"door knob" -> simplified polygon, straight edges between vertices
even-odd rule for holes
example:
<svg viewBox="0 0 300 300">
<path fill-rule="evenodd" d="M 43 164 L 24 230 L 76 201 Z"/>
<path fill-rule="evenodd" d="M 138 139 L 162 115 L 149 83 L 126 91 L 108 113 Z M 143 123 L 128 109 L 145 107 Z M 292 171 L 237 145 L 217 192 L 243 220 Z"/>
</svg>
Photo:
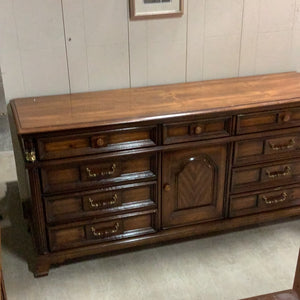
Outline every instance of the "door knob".
<svg viewBox="0 0 300 300">
<path fill-rule="evenodd" d="M 167 192 L 169 192 L 171 190 L 171 186 L 169 184 L 165 184 L 164 186 L 164 190 Z"/>
</svg>

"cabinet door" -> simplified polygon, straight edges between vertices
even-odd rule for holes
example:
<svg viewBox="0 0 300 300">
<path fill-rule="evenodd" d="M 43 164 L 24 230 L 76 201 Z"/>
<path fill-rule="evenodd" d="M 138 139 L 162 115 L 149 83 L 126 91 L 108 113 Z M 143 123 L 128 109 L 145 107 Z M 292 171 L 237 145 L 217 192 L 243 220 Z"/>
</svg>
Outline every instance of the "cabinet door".
<svg viewBox="0 0 300 300">
<path fill-rule="evenodd" d="M 162 217 L 163 227 L 175 226 L 207 221 L 215 219 L 220 219 L 223 217 L 225 177 L 227 144 L 215 146 L 203 147 L 167 152 L 163 154 L 163 171 L 162 182 L 163 186 L 162 197 Z"/>
</svg>

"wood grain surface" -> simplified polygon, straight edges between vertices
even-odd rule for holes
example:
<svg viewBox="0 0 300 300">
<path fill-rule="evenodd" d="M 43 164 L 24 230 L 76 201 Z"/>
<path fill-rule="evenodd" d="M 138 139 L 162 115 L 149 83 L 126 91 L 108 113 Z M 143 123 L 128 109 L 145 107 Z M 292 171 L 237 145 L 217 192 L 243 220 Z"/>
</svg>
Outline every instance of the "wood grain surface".
<svg viewBox="0 0 300 300">
<path fill-rule="evenodd" d="M 280 103 L 284 104 L 287 99 L 289 103 L 300 101 L 300 73 L 291 72 L 278 74 L 246 77 L 169 85 L 85 93 L 17 99 L 11 101 L 19 134 L 25 134 L 46 132 L 79 128 L 85 128 L 93 126 L 102 126 L 159 120 L 163 120 L 174 117 L 199 115 L 213 113 L 243 110 L 248 110 L 259 106 L 260 109 Z"/>
</svg>

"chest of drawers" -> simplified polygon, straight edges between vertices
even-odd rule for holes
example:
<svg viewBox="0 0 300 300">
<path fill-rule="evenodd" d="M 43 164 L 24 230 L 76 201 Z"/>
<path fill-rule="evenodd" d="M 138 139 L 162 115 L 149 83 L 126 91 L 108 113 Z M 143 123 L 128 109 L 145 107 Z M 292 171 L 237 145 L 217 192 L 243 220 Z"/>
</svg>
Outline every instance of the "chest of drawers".
<svg viewBox="0 0 300 300">
<path fill-rule="evenodd" d="M 44 97 L 18 99 L 11 101 L 12 119 L 20 144 L 15 146 L 16 152 L 21 151 L 32 197 L 28 201 L 33 235 L 37 253 L 35 276 L 47 275 L 51 265 L 82 257 L 232 229 L 300 215 L 300 73 L 283 73 L 278 74 L 162 86 Z"/>
</svg>

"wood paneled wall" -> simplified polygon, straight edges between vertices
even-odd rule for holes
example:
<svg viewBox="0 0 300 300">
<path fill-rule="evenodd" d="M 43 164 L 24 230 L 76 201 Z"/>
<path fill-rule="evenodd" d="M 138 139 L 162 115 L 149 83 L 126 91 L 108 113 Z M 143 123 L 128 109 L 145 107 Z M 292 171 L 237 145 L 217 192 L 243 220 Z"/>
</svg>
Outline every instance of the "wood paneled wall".
<svg viewBox="0 0 300 300">
<path fill-rule="evenodd" d="M 121 88 L 240 76 L 296 70 L 300 71 L 300 0 L 185 0 L 185 12 L 182 18 L 177 18 L 143 21 L 130 21 L 128 15 L 128 0 L 0 0 L 0 61 L 7 103 L 11 98 L 29 96 Z"/>
</svg>

